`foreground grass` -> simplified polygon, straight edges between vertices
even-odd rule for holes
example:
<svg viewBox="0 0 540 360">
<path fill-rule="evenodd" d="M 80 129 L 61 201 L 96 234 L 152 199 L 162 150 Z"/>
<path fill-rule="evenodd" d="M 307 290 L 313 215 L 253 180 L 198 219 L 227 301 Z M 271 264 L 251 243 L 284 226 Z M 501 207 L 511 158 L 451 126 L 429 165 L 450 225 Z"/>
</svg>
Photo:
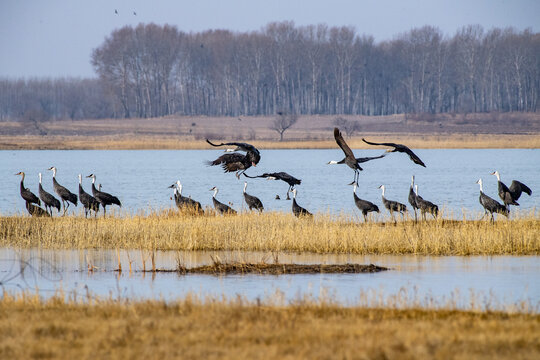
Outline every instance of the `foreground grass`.
<svg viewBox="0 0 540 360">
<path fill-rule="evenodd" d="M 353 359 L 531 359 L 540 357 L 540 316 L 535 314 L 446 310 L 341 308 L 330 303 L 302 302 L 288 306 L 257 302 L 251 303 L 241 299 L 201 301 L 190 297 L 171 303 L 156 301 L 133 302 L 125 300 L 98 300 L 72 301 L 60 296 L 47 301 L 31 296 L 15 297 L 5 294 L 0 300 L 0 358 L 9 359 L 54 358 L 63 359 L 141 358 L 226 359 L 263 359 L 330 358 Z"/>
<path fill-rule="evenodd" d="M 377 223 L 359 223 L 345 216 L 337 217 L 325 215 L 317 215 L 314 221 L 309 219 L 298 219 L 289 214 L 277 213 L 253 214 L 247 213 L 236 216 L 193 216 L 171 210 L 143 216 L 113 217 L 90 219 L 81 217 L 33 218 L 26 216 L 0 216 L 0 247 L 32 247 L 70 249 L 98 248 L 105 249 L 182 250 L 223 250 L 371 254 L 470 255 L 540 255 L 540 220 L 538 215 L 524 215 L 517 219 L 497 221 L 493 224 L 487 221 L 473 221 L 439 220 L 416 223 L 412 221 Z"/>
<path fill-rule="evenodd" d="M 0 136 L 0 149 L 20 150 L 33 149 L 61 150 L 76 149 L 131 150 L 144 149 L 207 149 L 211 147 L 203 140 L 195 140 L 176 136 L 130 135 L 106 136 L 35 136 L 17 135 L 15 136 Z M 361 135 L 372 141 L 389 141 L 406 144 L 412 148 L 468 148 L 472 149 L 495 148 L 540 148 L 540 134 L 450 134 L 446 135 L 426 134 L 365 134 Z M 331 149 L 337 146 L 333 139 L 321 140 L 269 141 L 271 140 L 245 140 L 253 144 L 260 149 Z M 373 148 L 363 142 L 359 136 L 347 140 L 351 147 L 357 149 L 364 149 Z"/>
</svg>

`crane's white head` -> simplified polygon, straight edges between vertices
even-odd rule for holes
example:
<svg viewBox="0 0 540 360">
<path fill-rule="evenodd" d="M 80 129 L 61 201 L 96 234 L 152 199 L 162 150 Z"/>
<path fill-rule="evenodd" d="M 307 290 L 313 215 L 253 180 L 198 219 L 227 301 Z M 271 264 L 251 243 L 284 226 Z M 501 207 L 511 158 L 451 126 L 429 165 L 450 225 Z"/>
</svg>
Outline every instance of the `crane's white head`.
<svg viewBox="0 0 540 360">
<path fill-rule="evenodd" d="M 500 181 L 500 175 L 498 171 L 495 171 L 491 173 L 491 175 L 495 175 L 496 176 L 498 181 Z"/>
<path fill-rule="evenodd" d="M 329 165 L 334 164 L 338 164 L 338 161 L 334 160 L 332 160 L 327 163 Z"/>
<path fill-rule="evenodd" d="M 213 197 L 216 197 L 218 192 L 219 191 L 217 187 L 214 186 L 214 187 L 209 190 L 210 191 L 214 191 L 214 193 Z"/>
<path fill-rule="evenodd" d="M 480 191 L 483 191 L 483 183 L 481 178 L 475 183 L 479 184 L 480 188 Z"/>
<path fill-rule="evenodd" d="M 42 182 L 42 173 L 41 172 L 38 174 L 39 178 L 39 184 L 43 183 Z"/>
<path fill-rule="evenodd" d="M 418 185 L 415 185 L 415 195 L 418 196 Z"/>
<path fill-rule="evenodd" d="M 244 183 L 244 185 L 243 192 L 246 193 L 247 186 L 248 184 L 246 180 Z"/>
<path fill-rule="evenodd" d="M 22 176 L 23 181 L 25 177 L 25 173 L 21 171 L 22 172 L 19 172 L 13 175 L 18 175 Z"/>
<path fill-rule="evenodd" d="M 90 178 L 92 178 L 92 184 L 95 184 L 95 180 L 96 178 L 94 174 L 93 173 L 85 177 Z"/>
<path fill-rule="evenodd" d="M 83 185 L 82 184 L 82 174 L 78 174 L 79 184 Z"/>
<path fill-rule="evenodd" d="M 385 192 L 385 185 L 381 185 L 380 184 L 379 189 L 382 189 L 382 196 L 384 196 Z"/>
<path fill-rule="evenodd" d="M 265 179 L 270 180 L 275 180 L 278 178 L 271 176 L 269 176 Z"/>
<path fill-rule="evenodd" d="M 53 177 L 57 176 L 56 175 L 57 170 L 56 167 L 53 166 L 48 169 L 49 170 L 53 171 Z"/>
<path fill-rule="evenodd" d="M 293 198 L 296 198 L 297 190 L 298 189 L 294 188 L 290 191 L 293 193 Z"/>
<path fill-rule="evenodd" d="M 411 186 L 414 186 L 415 178 L 414 174 L 413 176 L 412 174 Z"/>
</svg>

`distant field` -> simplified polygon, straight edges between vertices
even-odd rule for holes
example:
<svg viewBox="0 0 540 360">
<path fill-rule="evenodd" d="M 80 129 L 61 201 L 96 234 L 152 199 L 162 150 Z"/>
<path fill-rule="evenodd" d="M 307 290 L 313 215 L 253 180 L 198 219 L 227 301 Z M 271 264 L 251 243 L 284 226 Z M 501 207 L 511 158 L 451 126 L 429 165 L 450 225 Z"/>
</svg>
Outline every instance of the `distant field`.
<svg viewBox="0 0 540 360">
<path fill-rule="evenodd" d="M 208 149 L 204 139 L 253 142 L 260 148 L 335 148 L 332 130 L 337 116 L 300 116 L 298 122 L 285 133 L 283 142 L 278 141 L 279 135 L 269 128 L 275 117 L 173 117 L 150 119 L 122 119 L 54 121 L 37 124 L 33 123 L 0 122 L 0 149 Z M 402 142 L 414 148 L 540 148 L 540 114 L 530 113 L 499 114 L 439 115 L 434 117 L 402 115 L 373 117 L 359 116 L 341 116 L 345 119 L 358 122 L 360 129 L 353 134 L 349 141 L 353 148 L 368 148 L 360 139 L 364 137 L 378 141 Z"/>
</svg>

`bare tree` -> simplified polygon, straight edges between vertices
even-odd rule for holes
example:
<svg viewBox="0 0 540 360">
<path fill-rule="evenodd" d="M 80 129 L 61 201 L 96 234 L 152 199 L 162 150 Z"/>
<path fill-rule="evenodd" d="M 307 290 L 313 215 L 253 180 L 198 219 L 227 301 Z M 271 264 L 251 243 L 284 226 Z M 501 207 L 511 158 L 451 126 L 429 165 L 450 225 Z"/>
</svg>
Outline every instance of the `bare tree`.
<svg viewBox="0 0 540 360">
<path fill-rule="evenodd" d="M 352 136 L 353 136 L 355 132 L 360 131 L 361 127 L 359 123 L 356 121 L 352 120 L 348 120 L 342 117 L 337 117 L 334 121 L 334 125 L 345 132 L 346 136 L 350 138 Z"/>
<path fill-rule="evenodd" d="M 273 122 L 270 129 L 275 130 L 280 136 L 280 141 L 283 141 L 283 136 L 284 132 L 294 125 L 298 119 L 298 115 L 294 114 L 287 114 L 281 111 L 277 113 L 277 117 Z"/>
</svg>

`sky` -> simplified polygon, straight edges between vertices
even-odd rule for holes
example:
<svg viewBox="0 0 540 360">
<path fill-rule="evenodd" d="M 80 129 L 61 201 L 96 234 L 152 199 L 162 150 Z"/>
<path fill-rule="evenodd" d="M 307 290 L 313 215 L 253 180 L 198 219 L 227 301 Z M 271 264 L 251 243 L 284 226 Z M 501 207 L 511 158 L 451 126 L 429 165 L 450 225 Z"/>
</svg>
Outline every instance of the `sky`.
<svg viewBox="0 0 540 360">
<path fill-rule="evenodd" d="M 298 26 L 324 23 L 330 26 L 353 26 L 359 34 L 373 35 L 376 41 L 390 40 L 395 36 L 416 27 L 431 25 L 440 28 L 445 35 L 452 36 L 462 25 L 481 24 L 486 31 L 494 27 L 513 27 L 520 31 L 529 28 L 536 32 L 540 31 L 540 0 L 305 0 L 144 0 L 0 0 L 0 77 L 16 78 L 47 77 L 96 77 L 90 62 L 91 51 L 99 46 L 112 31 L 123 26 L 150 23 L 176 25 L 180 31 L 197 32 L 212 29 L 224 29 L 241 32 L 261 30 L 267 23 L 278 21 L 292 21 Z"/>
</svg>

